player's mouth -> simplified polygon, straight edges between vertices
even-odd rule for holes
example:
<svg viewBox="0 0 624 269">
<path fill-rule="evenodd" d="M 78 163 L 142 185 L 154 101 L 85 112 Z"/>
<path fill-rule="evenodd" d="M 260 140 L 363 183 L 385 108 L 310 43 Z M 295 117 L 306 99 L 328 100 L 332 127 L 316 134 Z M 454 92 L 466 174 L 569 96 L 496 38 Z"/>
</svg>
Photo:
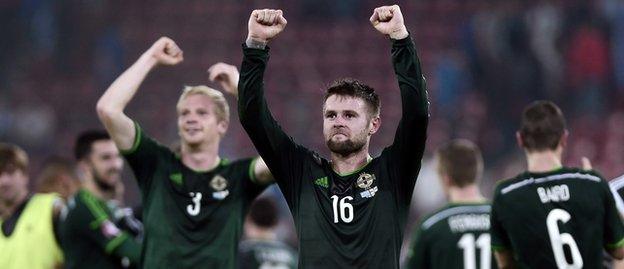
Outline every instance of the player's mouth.
<svg viewBox="0 0 624 269">
<path fill-rule="evenodd" d="M 348 138 L 348 135 L 345 133 L 341 132 L 337 132 L 337 133 L 332 134 L 332 138 L 341 139 L 339 138 L 344 138 L 344 139 Z"/>
<path fill-rule="evenodd" d="M 200 128 L 187 128 L 186 127 L 185 132 L 191 136 L 199 133 L 203 130 Z"/>
</svg>

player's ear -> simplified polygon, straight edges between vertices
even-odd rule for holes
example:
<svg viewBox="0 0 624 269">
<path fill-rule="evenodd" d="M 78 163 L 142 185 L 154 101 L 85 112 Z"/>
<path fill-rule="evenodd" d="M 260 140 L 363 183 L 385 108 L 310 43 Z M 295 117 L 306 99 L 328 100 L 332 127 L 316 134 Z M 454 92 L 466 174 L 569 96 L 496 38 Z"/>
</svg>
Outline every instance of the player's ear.
<svg viewBox="0 0 624 269">
<path fill-rule="evenodd" d="M 520 132 L 518 130 L 516 133 L 516 138 L 517 144 L 520 148 L 524 149 L 524 145 L 522 137 Z"/>
<path fill-rule="evenodd" d="M 567 142 L 569 135 L 569 133 L 567 129 L 566 129 L 560 138 L 559 142 L 559 146 L 562 148 L 565 148 L 567 146 Z"/>
<path fill-rule="evenodd" d="M 218 132 L 222 138 L 223 137 L 227 131 L 227 130 L 229 126 L 229 121 L 224 120 L 222 120 L 217 123 Z"/>
<path fill-rule="evenodd" d="M 373 116 L 373 117 L 370 121 L 370 128 L 369 135 L 375 134 L 379 129 L 381 124 L 381 120 L 379 116 Z"/>
</svg>

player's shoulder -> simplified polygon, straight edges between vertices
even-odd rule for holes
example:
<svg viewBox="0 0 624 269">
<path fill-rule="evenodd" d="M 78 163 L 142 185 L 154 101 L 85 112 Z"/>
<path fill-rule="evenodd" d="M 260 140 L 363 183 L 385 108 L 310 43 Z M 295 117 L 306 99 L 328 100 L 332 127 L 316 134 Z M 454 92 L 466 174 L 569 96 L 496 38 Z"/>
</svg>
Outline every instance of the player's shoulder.
<svg viewBox="0 0 624 269">
<path fill-rule="evenodd" d="M 489 214 L 491 211 L 491 206 L 489 202 L 483 202 L 479 203 L 452 203 L 445 206 L 429 214 L 424 216 L 421 220 L 419 227 L 422 232 L 435 229 L 437 225 L 443 225 L 450 218 L 461 215 Z"/>
<path fill-rule="evenodd" d="M 551 182 L 564 182 L 568 183 L 571 181 L 578 180 L 582 182 L 591 182 L 600 184 L 601 182 L 605 182 L 604 178 L 597 172 L 593 170 L 588 170 L 572 167 L 563 167 L 552 171 L 540 173 L 534 173 L 526 171 L 519 174 L 514 177 L 497 182 L 495 189 L 495 196 L 497 195 L 506 194 L 530 185 Z"/>
<path fill-rule="evenodd" d="M 622 175 L 609 181 L 609 185 L 612 186 L 610 187 L 616 190 L 620 190 L 620 189 L 624 188 L 624 175 Z"/>
</svg>

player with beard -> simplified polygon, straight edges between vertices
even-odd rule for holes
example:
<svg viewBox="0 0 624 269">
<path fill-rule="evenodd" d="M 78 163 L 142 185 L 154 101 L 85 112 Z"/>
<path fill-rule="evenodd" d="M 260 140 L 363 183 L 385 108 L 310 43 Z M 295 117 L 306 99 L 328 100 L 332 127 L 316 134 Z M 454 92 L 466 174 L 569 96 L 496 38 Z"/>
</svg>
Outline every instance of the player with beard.
<svg viewBox="0 0 624 269">
<path fill-rule="evenodd" d="M 331 154 L 329 159 L 322 158 L 316 153 L 294 142 L 280 127 L 271 114 L 264 96 L 263 78 L 269 56 L 266 44 L 284 29 L 287 23 L 281 10 L 253 10 L 248 23 L 249 34 L 243 48 L 243 58 L 239 88 L 239 113 L 241 122 L 254 144 L 274 175 L 294 217 L 300 244 L 299 268 L 398 268 L 404 228 L 413 190 L 420 167 L 425 144 L 429 114 L 426 87 L 415 48 L 404 23 L 400 8 L 395 5 L 376 8 L 370 20 L 374 28 L 391 39 L 392 47 L 391 53 L 402 101 L 402 117 L 395 135 L 394 142 L 377 157 L 373 158 L 369 155 L 369 140 L 380 128 L 379 99 L 372 87 L 353 79 L 340 79 L 327 88 L 322 109 L 324 138 Z"/>
<path fill-rule="evenodd" d="M 236 257 L 245 215 L 251 203 L 273 179 L 264 162 L 258 158 L 246 158 L 230 162 L 219 157 L 219 145 L 229 126 L 229 107 L 222 93 L 206 86 L 185 87 L 176 105 L 180 152 L 175 152 L 151 139 L 142 128 L 125 114 L 124 110 L 149 72 L 158 65 L 175 65 L 183 61 L 182 51 L 171 39 L 164 37 L 154 43 L 135 63 L 110 85 L 98 102 L 97 109 L 99 117 L 132 169 L 142 194 L 143 202 L 143 219 L 145 227 L 145 237 L 141 257 L 141 266 L 147 268 L 236 268 Z M 156 111 L 162 108 L 152 108 Z"/>
<path fill-rule="evenodd" d="M 66 259 L 66 268 L 122 268 L 138 264 L 141 246 L 131 235 L 135 232 L 121 228 L 115 214 L 116 208 L 110 207 L 110 203 L 115 197 L 115 189 L 121 184 L 121 173 L 123 166 L 123 161 L 118 150 L 108 134 L 104 131 L 94 131 L 85 132 L 79 135 L 74 150 L 82 185 L 76 194 L 69 198 L 67 205 L 68 209 L 63 219 L 60 235 L 63 249 Z"/>
</svg>

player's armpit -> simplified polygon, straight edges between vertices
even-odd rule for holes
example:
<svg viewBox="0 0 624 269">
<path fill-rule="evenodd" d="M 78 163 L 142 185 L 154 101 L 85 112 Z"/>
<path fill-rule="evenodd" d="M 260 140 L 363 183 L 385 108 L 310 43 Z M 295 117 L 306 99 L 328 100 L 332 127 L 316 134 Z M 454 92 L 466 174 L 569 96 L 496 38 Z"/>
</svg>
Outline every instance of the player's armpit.
<svg viewBox="0 0 624 269">
<path fill-rule="evenodd" d="M 270 184 L 274 182 L 274 178 L 265 162 L 264 161 L 261 157 L 257 157 L 254 161 L 253 167 L 253 171 L 255 180 L 256 183 L 260 185 L 265 185 Z"/>
<path fill-rule="evenodd" d="M 513 258 L 513 254 L 511 251 L 507 250 L 494 250 L 494 253 L 498 267 L 498 268 L 503 269 L 514 269 L 516 268 L 514 259 Z"/>
</svg>

